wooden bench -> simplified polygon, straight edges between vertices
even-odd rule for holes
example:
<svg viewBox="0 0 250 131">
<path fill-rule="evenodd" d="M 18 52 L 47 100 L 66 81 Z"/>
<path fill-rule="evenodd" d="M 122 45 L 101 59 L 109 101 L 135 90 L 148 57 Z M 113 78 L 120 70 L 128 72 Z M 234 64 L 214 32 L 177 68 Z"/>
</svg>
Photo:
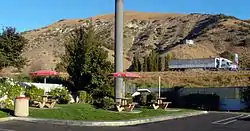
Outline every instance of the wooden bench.
<svg viewBox="0 0 250 131">
<path fill-rule="evenodd" d="M 45 102 L 41 102 L 41 101 L 34 100 L 32 104 L 32 107 L 36 107 L 43 108 L 45 106 Z"/>
<path fill-rule="evenodd" d="M 161 106 L 162 109 L 166 110 L 169 104 L 173 103 L 171 102 L 163 102 L 163 104 Z"/>
<path fill-rule="evenodd" d="M 129 105 L 128 103 L 125 107 L 125 111 L 132 112 L 130 111 L 134 111 L 132 110 L 136 107 L 134 106 L 138 104 L 136 103 L 130 103 Z"/>
<path fill-rule="evenodd" d="M 129 112 L 133 111 L 134 108 L 137 103 L 131 103 L 124 105 L 118 104 L 120 103 L 115 103 L 115 106 L 118 112 L 126 111 Z"/>
<path fill-rule="evenodd" d="M 152 106 L 155 110 L 161 108 L 165 110 L 167 109 L 168 105 L 172 103 L 173 102 L 163 102 L 160 104 L 157 103 L 159 102 L 156 102 L 152 104 Z"/>
<path fill-rule="evenodd" d="M 54 107 L 56 104 L 57 100 L 50 100 L 46 102 L 44 106 L 46 106 L 48 108 L 54 108 Z"/>
<path fill-rule="evenodd" d="M 119 103 L 114 103 L 115 106 L 117 111 L 120 112 L 122 112 L 125 108 Z"/>
<path fill-rule="evenodd" d="M 39 101 L 33 101 L 33 106 L 41 108 L 47 107 L 48 108 L 54 108 L 54 107 L 56 104 L 57 100 L 49 100 L 47 101 L 41 101 L 43 102 Z"/>
</svg>

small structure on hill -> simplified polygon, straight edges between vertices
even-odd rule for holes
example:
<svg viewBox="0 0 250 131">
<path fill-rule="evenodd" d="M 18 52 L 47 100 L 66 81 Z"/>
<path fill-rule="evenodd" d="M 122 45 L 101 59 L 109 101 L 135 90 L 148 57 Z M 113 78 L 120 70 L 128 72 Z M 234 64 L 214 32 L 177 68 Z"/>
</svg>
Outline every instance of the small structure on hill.
<svg viewBox="0 0 250 131">
<path fill-rule="evenodd" d="M 194 44 L 194 41 L 192 40 L 187 40 L 186 39 L 185 44 L 192 45 Z"/>
</svg>

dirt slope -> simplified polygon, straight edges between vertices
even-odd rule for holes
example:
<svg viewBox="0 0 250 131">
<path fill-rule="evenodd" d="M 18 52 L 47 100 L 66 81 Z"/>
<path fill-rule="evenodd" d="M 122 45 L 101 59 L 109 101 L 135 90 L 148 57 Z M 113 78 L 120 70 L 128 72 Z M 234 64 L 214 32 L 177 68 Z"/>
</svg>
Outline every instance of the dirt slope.
<svg viewBox="0 0 250 131">
<path fill-rule="evenodd" d="M 238 53 L 240 57 L 240 63 L 242 67 L 250 67 L 250 49 L 245 42 L 246 38 L 250 36 L 250 23 L 230 16 L 220 15 L 198 14 L 188 14 L 190 15 L 174 14 L 148 13 L 135 12 L 125 12 L 124 33 L 124 69 L 126 69 L 130 66 L 131 62 L 130 60 L 135 54 L 141 57 L 145 56 L 153 49 L 164 55 L 171 53 L 176 58 L 198 58 L 214 56 L 218 56 L 225 51 L 228 51 L 234 53 Z M 113 61 L 114 39 L 114 14 L 107 14 L 85 19 L 80 19 L 60 20 L 57 22 L 39 29 L 23 32 L 22 35 L 29 40 L 29 44 L 26 48 L 24 56 L 28 58 L 30 62 L 28 64 L 24 69 L 24 72 L 28 72 L 40 69 L 54 69 L 56 64 L 60 61 L 58 56 L 64 53 L 64 49 L 63 44 L 68 33 L 77 26 L 85 26 L 88 19 L 92 19 L 97 30 L 101 32 L 106 39 L 104 39 L 105 46 L 109 51 L 110 54 L 108 59 Z M 185 40 L 193 40 L 195 45 L 187 45 Z"/>
</svg>

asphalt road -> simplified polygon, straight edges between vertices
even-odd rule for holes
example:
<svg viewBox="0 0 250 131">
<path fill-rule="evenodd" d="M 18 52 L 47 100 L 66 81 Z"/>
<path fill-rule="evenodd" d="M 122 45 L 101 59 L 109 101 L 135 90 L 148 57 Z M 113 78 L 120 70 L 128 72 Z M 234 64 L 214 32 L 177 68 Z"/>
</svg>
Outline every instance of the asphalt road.
<svg viewBox="0 0 250 131">
<path fill-rule="evenodd" d="M 34 123 L 18 121 L 1 122 L 0 125 L 0 131 L 56 131 L 155 131 L 202 131 L 237 131 L 235 130 L 244 131 L 249 131 L 250 127 L 250 116 L 246 115 L 242 115 L 219 113 L 209 113 L 209 114 L 186 118 L 166 121 L 162 122 L 146 124 L 133 126 L 119 127 L 86 127 L 68 126 L 56 125 L 41 123 Z"/>
</svg>

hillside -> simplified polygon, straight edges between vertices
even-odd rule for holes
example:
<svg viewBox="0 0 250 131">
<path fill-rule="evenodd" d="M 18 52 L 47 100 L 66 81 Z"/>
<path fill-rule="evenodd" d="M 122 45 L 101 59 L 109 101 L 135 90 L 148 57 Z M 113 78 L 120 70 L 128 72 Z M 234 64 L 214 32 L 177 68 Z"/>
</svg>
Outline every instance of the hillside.
<svg viewBox="0 0 250 131">
<path fill-rule="evenodd" d="M 126 80 L 129 81 L 133 83 L 136 83 L 137 87 L 158 87 L 158 77 L 161 76 L 161 86 L 164 87 L 175 87 L 179 86 L 196 88 L 203 87 L 246 87 L 250 85 L 250 73 L 249 71 L 239 72 L 221 71 L 217 72 L 205 71 L 197 72 L 193 71 L 185 72 L 173 72 L 170 71 L 166 72 L 141 72 L 138 74 L 142 77 L 138 79 L 130 79 Z"/>
<path fill-rule="evenodd" d="M 171 14 L 149 13 L 129 12 L 125 12 L 124 33 L 124 69 L 127 69 L 131 64 L 130 59 L 136 54 L 142 57 L 148 54 L 153 48 L 163 55 L 170 53 L 172 54 L 173 58 L 201 58 L 213 56 L 217 56 L 226 51 L 239 54 L 241 67 L 250 67 L 250 47 L 246 40 L 247 37 L 250 37 L 250 23 L 233 17 L 222 15 L 196 14 L 183 15 L 181 14 Z M 29 45 L 27 46 L 24 54 L 29 60 L 28 66 L 24 67 L 24 72 L 29 72 L 34 70 L 55 68 L 55 66 L 60 60 L 58 56 L 64 52 L 63 44 L 65 40 L 65 36 L 76 26 L 84 26 L 89 18 L 85 19 L 80 19 L 60 20 L 57 22 L 39 29 L 22 32 L 22 35 L 29 40 Z M 113 61 L 114 33 L 114 14 L 108 14 L 91 18 L 98 31 L 101 31 L 104 36 L 105 47 L 109 52 L 109 60 Z M 186 40 L 193 40 L 195 44 L 193 45 L 184 44 Z"/>
</svg>

